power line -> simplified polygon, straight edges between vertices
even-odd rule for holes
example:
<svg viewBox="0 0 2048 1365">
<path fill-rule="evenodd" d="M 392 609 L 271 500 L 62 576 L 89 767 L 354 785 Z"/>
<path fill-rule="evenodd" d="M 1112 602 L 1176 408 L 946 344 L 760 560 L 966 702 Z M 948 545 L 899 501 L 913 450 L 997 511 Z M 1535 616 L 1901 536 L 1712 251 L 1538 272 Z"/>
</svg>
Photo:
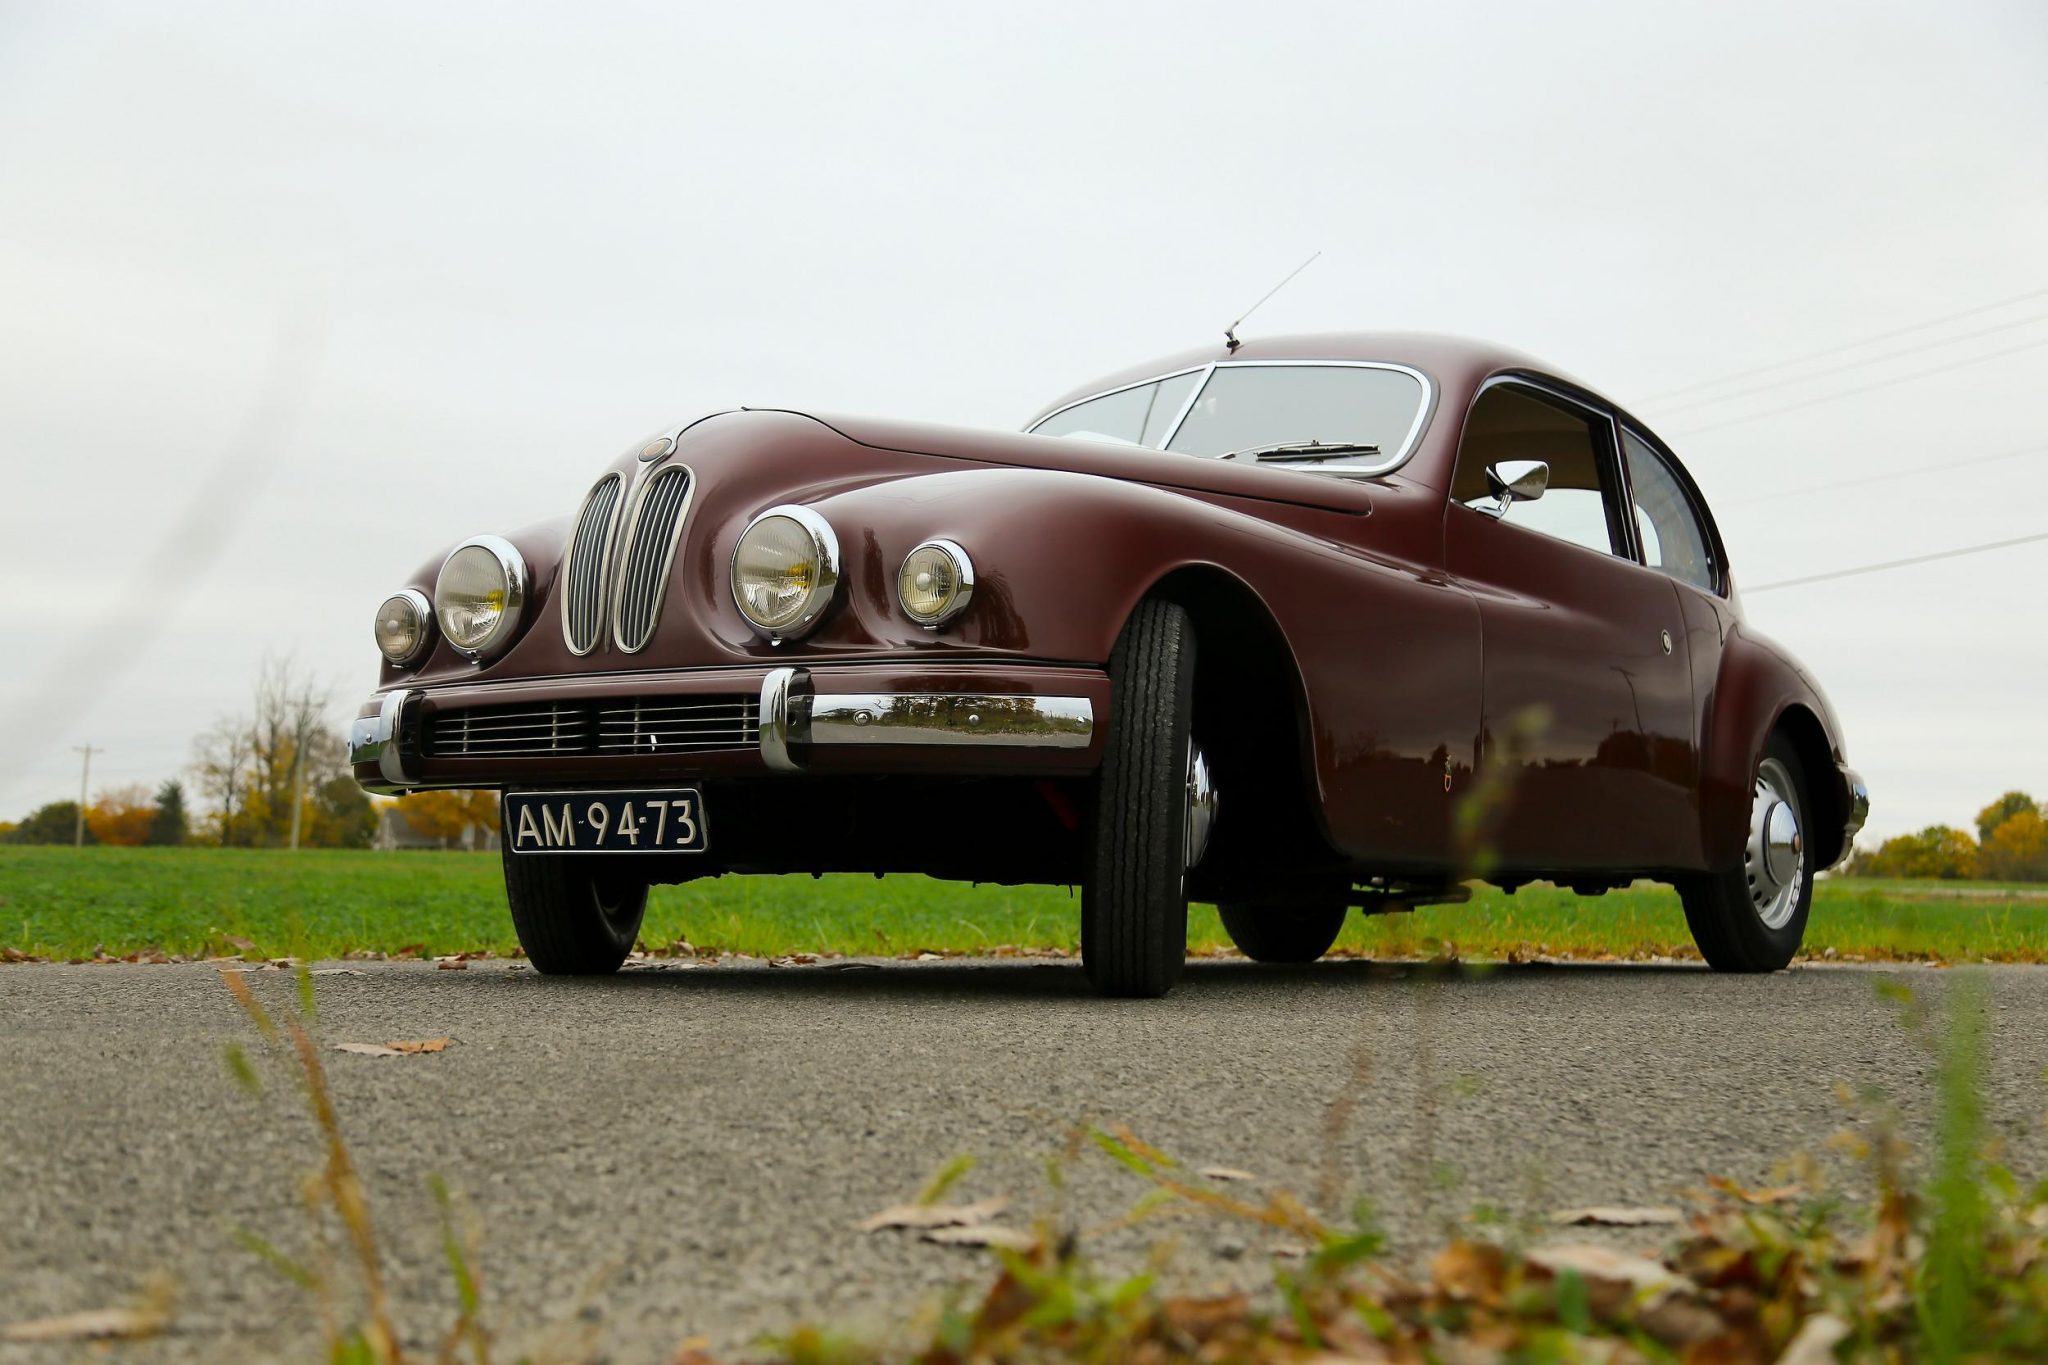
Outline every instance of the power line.
<svg viewBox="0 0 2048 1365">
<path fill-rule="evenodd" d="M 1718 404 L 1777 389 L 1795 386 L 1832 375 L 1941 348 L 1960 342 L 2036 324 L 2048 320 L 2048 314 L 2039 314 L 1848 362 L 1803 374 L 1675 404 L 1664 411 L 1673 412 Z"/>
<path fill-rule="evenodd" d="M 1784 498 L 1854 486 L 1927 474 L 1945 474 L 1955 469 L 2048 453 L 2048 444 L 2044 444 L 1990 455 L 1859 475 L 1841 479 L 1779 489 L 1772 492 L 1738 499 L 1716 500 L 1719 506 L 1737 506 L 1780 501 Z"/>
<path fill-rule="evenodd" d="M 1741 424 L 1898 385 L 1908 379 L 1917 379 L 1940 374 L 2048 346 L 2048 337 L 1944 365 L 1926 368 L 1900 379 L 1887 379 L 1696 427 L 1680 429 L 1678 434 L 1693 435 Z"/>
<path fill-rule="evenodd" d="M 1818 350 L 1653 395 L 1643 401 L 1653 403 L 1801 364 L 1971 317 L 1991 312 L 2023 302 L 2048 296 L 2048 288 L 2034 290 L 1993 303 L 1978 306 Z"/>
<path fill-rule="evenodd" d="M 1966 556 L 2048 540 L 2047 532 L 2000 541 L 1985 543 L 1889 561 L 1769 583 L 1741 589 L 1744 595 L 1862 575 L 1903 567 Z"/>
</svg>

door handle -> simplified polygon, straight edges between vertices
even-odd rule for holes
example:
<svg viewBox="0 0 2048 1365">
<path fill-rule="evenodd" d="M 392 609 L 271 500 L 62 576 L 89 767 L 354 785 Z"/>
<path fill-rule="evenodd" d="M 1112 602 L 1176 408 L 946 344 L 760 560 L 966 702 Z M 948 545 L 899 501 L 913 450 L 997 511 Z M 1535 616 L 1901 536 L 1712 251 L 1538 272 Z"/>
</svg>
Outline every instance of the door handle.
<svg viewBox="0 0 2048 1365">
<path fill-rule="evenodd" d="M 1667 657 L 1673 653 L 1673 642 L 1671 634 L 1668 629 L 1660 630 L 1660 640 L 1662 651 Z"/>
</svg>

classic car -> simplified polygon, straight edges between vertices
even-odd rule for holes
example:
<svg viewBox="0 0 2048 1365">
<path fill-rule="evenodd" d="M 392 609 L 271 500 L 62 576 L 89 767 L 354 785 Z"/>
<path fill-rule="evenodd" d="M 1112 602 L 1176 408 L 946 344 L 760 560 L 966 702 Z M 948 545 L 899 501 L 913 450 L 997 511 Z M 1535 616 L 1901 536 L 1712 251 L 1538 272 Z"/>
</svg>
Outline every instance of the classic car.
<svg viewBox="0 0 2048 1365">
<path fill-rule="evenodd" d="M 1730 972 L 1781 969 L 1801 945 L 1815 875 L 1844 857 L 1869 805 L 1826 697 L 1798 661 L 1745 624 L 1725 546 L 1691 476 L 1645 423 L 1562 372 L 1499 346 L 1439 337 L 1342 334 L 1230 342 L 1138 366 L 1057 399 L 1016 434 L 775 409 L 724 410 L 654 434 L 607 464 L 565 518 L 467 540 L 425 562 L 376 614 L 382 685 L 351 728 L 354 774 L 378 794 L 442 787 L 500 789 L 504 880 L 520 943 L 542 973 L 610 973 L 633 948 L 650 885 L 730 873 L 915 872 L 965 881 L 1078 885 L 1082 965 L 1096 989 L 1122 997 L 1163 995 L 1183 972 L 1189 900 L 1215 903 L 1235 945 L 1261 962 L 1309 962 L 1329 950 L 1347 915 L 1461 900 L 1478 877 L 1510 890 L 1542 878 L 1590 895 L 1646 877 L 1675 884 L 1706 962 Z"/>
</svg>

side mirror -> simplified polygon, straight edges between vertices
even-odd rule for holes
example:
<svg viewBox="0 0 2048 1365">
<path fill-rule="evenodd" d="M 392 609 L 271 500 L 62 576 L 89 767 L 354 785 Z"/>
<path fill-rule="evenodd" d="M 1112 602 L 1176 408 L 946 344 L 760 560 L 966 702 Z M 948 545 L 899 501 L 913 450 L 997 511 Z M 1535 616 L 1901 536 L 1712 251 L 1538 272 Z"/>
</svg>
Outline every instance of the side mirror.
<svg viewBox="0 0 2048 1365">
<path fill-rule="evenodd" d="M 1479 509 L 1498 519 L 1503 517 L 1514 503 L 1538 500 L 1547 490 L 1550 470 L 1546 462 L 1530 460 L 1510 460 L 1487 466 L 1486 475 L 1489 492 L 1496 500 L 1494 507 Z"/>
</svg>

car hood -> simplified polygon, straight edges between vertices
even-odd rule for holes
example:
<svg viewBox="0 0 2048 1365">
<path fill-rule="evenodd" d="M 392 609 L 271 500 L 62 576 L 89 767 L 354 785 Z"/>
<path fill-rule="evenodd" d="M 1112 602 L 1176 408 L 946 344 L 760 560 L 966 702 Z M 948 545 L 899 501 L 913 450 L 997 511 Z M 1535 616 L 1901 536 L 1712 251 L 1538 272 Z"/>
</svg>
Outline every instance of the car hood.
<svg viewBox="0 0 2048 1365">
<path fill-rule="evenodd" d="M 981 430 L 866 416 L 800 413 L 862 446 L 993 465 L 1074 472 L 1170 488 L 1363 515 L 1372 511 L 1371 481 L 1189 456 L 1106 442 Z"/>
</svg>

